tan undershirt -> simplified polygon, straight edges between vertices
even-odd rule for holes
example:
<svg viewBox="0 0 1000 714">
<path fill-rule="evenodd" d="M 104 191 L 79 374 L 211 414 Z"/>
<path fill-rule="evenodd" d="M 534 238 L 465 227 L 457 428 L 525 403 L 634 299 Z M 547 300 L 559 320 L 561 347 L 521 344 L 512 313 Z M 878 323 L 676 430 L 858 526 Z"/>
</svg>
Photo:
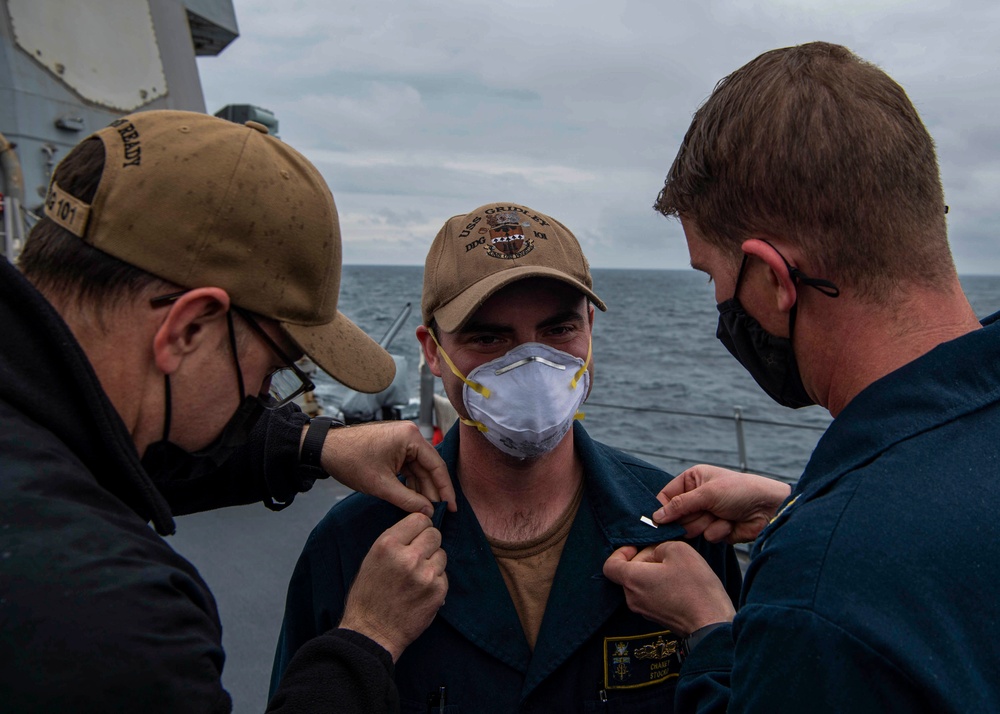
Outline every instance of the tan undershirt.
<svg viewBox="0 0 1000 714">
<path fill-rule="evenodd" d="M 551 587 L 561 554 L 582 499 L 583 487 L 582 482 L 570 505 L 549 530 L 528 541 L 520 542 L 509 542 L 486 537 L 516 609 L 529 646 L 533 651 L 540 627 Z"/>
</svg>

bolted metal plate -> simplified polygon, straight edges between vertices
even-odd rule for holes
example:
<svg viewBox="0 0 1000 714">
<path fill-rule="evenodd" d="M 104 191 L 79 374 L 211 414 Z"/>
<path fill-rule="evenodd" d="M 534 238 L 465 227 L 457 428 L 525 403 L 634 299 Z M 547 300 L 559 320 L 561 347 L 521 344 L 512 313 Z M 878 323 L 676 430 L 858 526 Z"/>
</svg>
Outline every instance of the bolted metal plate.
<svg viewBox="0 0 1000 714">
<path fill-rule="evenodd" d="M 112 109 L 129 112 L 167 93 L 167 85 L 147 0 L 8 0 L 8 8 L 17 45 L 87 101 Z"/>
</svg>

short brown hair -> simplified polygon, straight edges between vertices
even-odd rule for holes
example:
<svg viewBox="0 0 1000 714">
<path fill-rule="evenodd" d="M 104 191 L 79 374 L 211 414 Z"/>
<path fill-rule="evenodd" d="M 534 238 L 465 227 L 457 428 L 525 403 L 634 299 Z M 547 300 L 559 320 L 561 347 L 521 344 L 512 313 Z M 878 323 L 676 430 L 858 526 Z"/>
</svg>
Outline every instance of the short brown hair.
<svg viewBox="0 0 1000 714">
<path fill-rule="evenodd" d="M 785 238 L 810 252 L 824 277 L 852 288 L 857 296 L 877 302 L 886 301 L 899 284 L 916 280 L 939 288 L 955 275 L 946 233 L 944 197 L 933 142 L 904 90 L 884 72 L 841 46 L 818 42 L 766 52 L 719 82 L 709 99 L 697 110 L 654 206 L 659 212 L 693 221 L 708 242 L 734 255 L 744 240 L 757 233 Z"/>
<path fill-rule="evenodd" d="M 59 296 L 101 310 L 120 304 L 153 286 L 166 287 L 172 284 L 94 248 L 47 217 L 42 217 L 33 228 L 17 263 L 25 277 L 47 296 Z M 101 141 L 92 137 L 77 145 L 57 167 L 53 178 L 66 192 L 89 204 L 93 199 L 104 168 L 105 152 Z"/>
</svg>

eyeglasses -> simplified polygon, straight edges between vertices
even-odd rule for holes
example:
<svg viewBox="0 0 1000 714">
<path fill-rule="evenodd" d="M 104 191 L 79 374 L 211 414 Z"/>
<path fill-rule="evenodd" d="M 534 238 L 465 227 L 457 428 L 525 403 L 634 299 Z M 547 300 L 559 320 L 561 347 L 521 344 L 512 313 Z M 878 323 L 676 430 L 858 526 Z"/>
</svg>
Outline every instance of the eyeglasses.
<svg viewBox="0 0 1000 714">
<path fill-rule="evenodd" d="M 286 365 L 271 372 L 268 376 L 268 392 L 271 402 L 265 405 L 269 409 L 276 409 L 287 404 L 304 393 L 315 389 L 315 385 L 311 380 L 280 347 L 248 312 L 235 306 L 234 311 L 238 313 Z"/>
<path fill-rule="evenodd" d="M 232 305 L 232 311 L 240 315 L 251 328 L 286 365 L 269 372 L 266 378 L 268 385 L 268 399 L 265 403 L 265 407 L 272 410 L 282 407 L 304 393 L 315 389 L 315 385 L 310 379 L 281 348 L 248 311 Z M 187 290 L 152 298 L 149 303 L 155 308 L 163 307 L 172 303 L 188 291 Z"/>
</svg>

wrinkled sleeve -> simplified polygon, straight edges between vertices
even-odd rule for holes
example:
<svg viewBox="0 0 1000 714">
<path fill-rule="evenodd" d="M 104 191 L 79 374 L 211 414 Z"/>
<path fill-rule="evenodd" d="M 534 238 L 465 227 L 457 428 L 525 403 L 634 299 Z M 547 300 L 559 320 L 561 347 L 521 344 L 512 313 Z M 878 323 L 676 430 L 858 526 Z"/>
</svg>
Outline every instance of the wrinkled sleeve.
<svg viewBox="0 0 1000 714">
<path fill-rule="evenodd" d="M 743 581 L 742 571 L 734 547 L 723 543 L 712 543 L 700 537 L 687 542 L 698 551 L 713 570 L 723 585 L 734 607 L 738 609 Z"/>
<path fill-rule="evenodd" d="M 845 712 L 924 711 L 927 707 L 918 684 L 906 677 L 894 663 L 839 626 L 807 608 L 747 604 L 738 614 L 731 628 L 723 627 L 711 633 L 685 661 L 677 687 L 676 708 L 677 712 L 705 714 L 711 712 L 763 713 L 808 711 L 820 714 Z"/>
<path fill-rule="evenodd" d="M 307 642 L 292 656 L 266 711 L 281 714 L 324 712 L 337 712 L 343 714 L 377 714 L 399 711 L 399 697 L 393 678 L 393 662 L 388 652 L 369 638 L 349 630 L 334 629 Z"/>
<path fill-rule="evenodd" d="M 725 625 L 709 633 L 686 659 L 683 665 L 675 696 L 675 709 L 677 713 L 721 714 L 727 710 L 730 692 L 730 680 L 734 654 L 732 625 Z"/>
<path fill-rule="evenodd" d="M 169 503 L 173 514 L 177 516 L 228 506 L 262 503 L 272 510 L 280 510 L 291 504 L 296 494 L 310 490 L 315 480 L 327 476 L 321 469 L 302 466 L 299 462 L 299 448 L 303 426 L 308 423 L 309 417 L 292 404 L 280 409 L 265 411 L 255 426 L 249 443 L 228 459 L 218 470 L 197 478 L 173 479 L 166 482 L 157 481 L 157 487 Z"/>
</svg>

